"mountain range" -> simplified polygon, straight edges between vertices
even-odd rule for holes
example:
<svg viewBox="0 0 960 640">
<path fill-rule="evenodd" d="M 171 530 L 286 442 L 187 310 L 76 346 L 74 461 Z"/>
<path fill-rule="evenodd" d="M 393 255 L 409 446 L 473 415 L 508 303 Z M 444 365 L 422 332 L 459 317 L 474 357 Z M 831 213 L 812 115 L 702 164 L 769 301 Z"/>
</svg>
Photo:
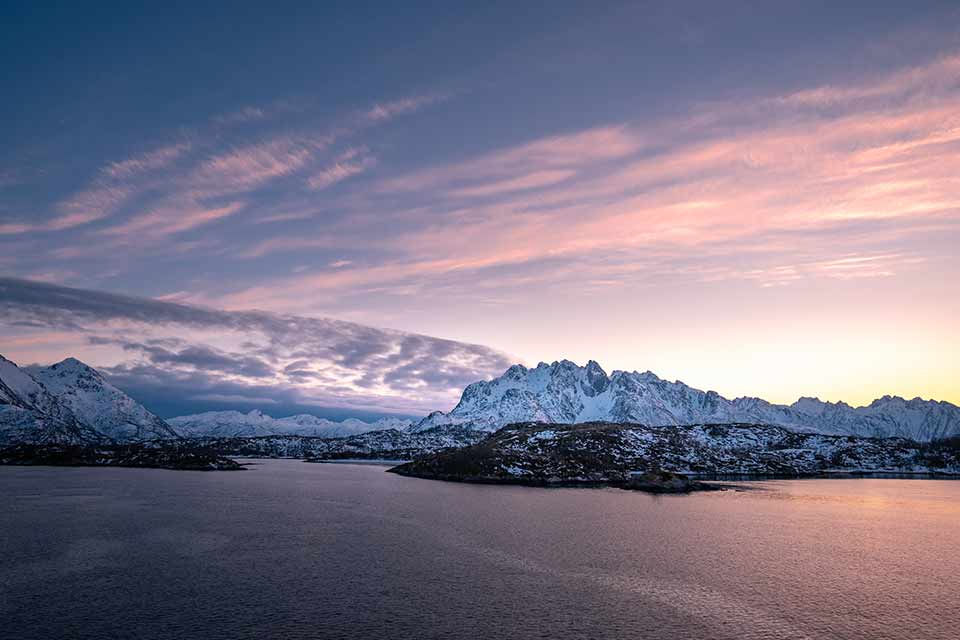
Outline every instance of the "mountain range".
<svg viewBox="0 0 960 640">
<path fill-rule="evenodd" d="M 444 431 L 493 432 L 511 423 L 530 422 L 573 424 L 595 421 L 640 424 L 655 427 L 699 424 L 746 423 L 779 426 L 798 432 L 867 437 L 901 437 L 923 442 L 960 435 L 960 408 L 950 403 L 885 396 L 862 408 L 805 397 L 788 406 L 748 397 L 727 399 L 715 392 L 698 390 L 681 382 L 664 380 L 652 373 L 616 371 L 608 375 L 594 360 L 582 367 L 566 359 L 530 368 L 515 364 L 499 377 L 467 385 L 457 405 L 450 412 L 434 412 L 417 422 L 398 418 L 384 418 L 372 423 L 354 419 L 337 422 L 305 414 L 276 419 L 260 412 L 219 411 L 162 420 L 108 381 L 97 371 L 72 357 L 46 368 L 32 367 L 29 371 L 0 356 L 0 444 L 18 442 L 76 444 L 122 443 L 189 438 L 243 438 L 277 436 L 342 438 L 380 430 L 414 435 L 428 431 L 439 439 Z"/>
<path fill-rule="evenodd" d="M 246 413 L 235 411 L 215 411 L 173 418 L 167 421 L 184 437 L 221 438 L 290 435 L 314 437 L 343 437 L 390 429 L 407 430 L 413 423 L 410 419 L 390 418 L 382 418 L 371 423 L 355 419 L 347 419 L 341 422 L 337 422 L 307 414 L 302 414 L 280 418 L 272 418 L 256 409 Z"/>
<path fill-rule="evenodd" d="M 569 424 L 599 421 L 614 423 L 636 423 L 651 426 L 672 426 L 711 423 L 748 423 L 781 426 L 795 431 L 867 437 L 904 437 L 922 442 L 960 435 L 960 407 L 946 402 L 885 396 L 864 407 L 854 407 L 842 402 L 833 403 L 805 397 L 790 405 L 774 404 L 758 398 L 743 397 L 730 400 L 713 391 L 701 391 L 679 381 L 669 382 L 650 372 L 615 371 L 608 375 L 595 360 L 581 367 L 567 359 L 550 364 L 540 363 L 535 369 L 515 364 L 500 377 L 471 384 L 465 389 L 458 404 L 448 413 L 434 412 L 412 428 L 419 430 L 454 424 L 492 432 L 510 423 L 533 422 Z"/>
</svg>

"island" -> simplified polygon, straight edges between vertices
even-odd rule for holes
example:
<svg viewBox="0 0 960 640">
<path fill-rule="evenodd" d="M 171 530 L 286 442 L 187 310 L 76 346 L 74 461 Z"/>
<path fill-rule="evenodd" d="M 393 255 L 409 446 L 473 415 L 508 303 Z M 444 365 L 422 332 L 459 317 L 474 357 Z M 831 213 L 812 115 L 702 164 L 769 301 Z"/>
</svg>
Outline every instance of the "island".
<svg viewBox="0 0 960 640">
<path fill-rule="evenodd" d="M 751 424 L 710 424 L 656 427 L 626 423 L 593 422 L 574 424 L 527 422 L 508 425 L 474 445 L 437 452 L 390 469 L 393 474 L 447 481 L 554 486 L 608 485 L 659 493 L 680 493 L 714 489 L 718 486 L 703 480 L 716 480 L 782 477 L 811 477 L 832 474 L 887 474 L 960 475 L 960 442 L 953 440 L 921 444 L 904 438 L 869 438 L 802 433 L 775 426 Z"/>
</svg>

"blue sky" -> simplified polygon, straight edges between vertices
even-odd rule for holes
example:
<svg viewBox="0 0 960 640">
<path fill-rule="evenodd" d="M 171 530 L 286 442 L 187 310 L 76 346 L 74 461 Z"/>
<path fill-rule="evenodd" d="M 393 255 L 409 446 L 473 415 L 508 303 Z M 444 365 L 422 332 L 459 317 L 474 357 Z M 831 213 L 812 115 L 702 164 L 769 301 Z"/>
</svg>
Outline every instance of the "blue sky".
<svg viewBox="0 0 960 640">
<path fill-rule="evenodd" d="M 492 3 L 395 6 L 357 3 L 99 4 L 5 3 L 0 37 L 0 273 L 6 277 L 3 353 L 23 363 L 50 362 L 73 354 L 109 371 L 166 413 L 216 407 L 416 413 L 449 406 L 464 383 L 496 374 L 506 362 L 596 358 L 609 369 L 647 369 L 731 396 L 749 394 L 787 402 L 802 394 L 861 403 L 882 392 L 960 400 L 957 333 L 958 109 L 960 105 L 960 12 L 948 3 Z M 227 337 L 211 323 L 188 326 L 131 312 L 76 310 L 77 289 L 149 306 L 151 301 L 241 315 L 251 311 L 390 330 L 372 335 L 366 360 L 329 350 L 297 354 L 286 327 L 280 339 L 274 323 L 246 324 Z M 264 368 L 242 365 L 257 348 Z M 166 378 L 146 379 L 144 366 L 162 370 Z M 212 368 L 233 358 L 238 367 Z"/>
</svg>

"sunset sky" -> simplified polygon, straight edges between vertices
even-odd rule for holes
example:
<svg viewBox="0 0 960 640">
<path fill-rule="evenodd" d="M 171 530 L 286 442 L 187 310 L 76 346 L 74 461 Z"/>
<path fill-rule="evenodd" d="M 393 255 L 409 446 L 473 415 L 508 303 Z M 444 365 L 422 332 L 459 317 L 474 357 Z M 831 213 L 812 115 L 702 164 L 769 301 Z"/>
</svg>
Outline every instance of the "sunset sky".
<svg viewBox="0 0 960 640">
<path fill-rule="evenodd" d="M 49 364 L 72 354 L 94 366 L 162 415 L 228 408 L 330 415 L 418 414 L 452 407 L 465 383 L 499 374 L 513 362 L 596 359 L 605 369 L 647 370 L 731 397 L 747 395 L 788 403 L 803 395 L 860 405 L 886 393 L 960 402 L 960 14 L 956 3 L 604 3 L 401 3 L 392 11 L 356 2 L 286 3 L 179 4 L 7 2 L 0 13 L 0 353 L 21 364 Z"/>
</svg>

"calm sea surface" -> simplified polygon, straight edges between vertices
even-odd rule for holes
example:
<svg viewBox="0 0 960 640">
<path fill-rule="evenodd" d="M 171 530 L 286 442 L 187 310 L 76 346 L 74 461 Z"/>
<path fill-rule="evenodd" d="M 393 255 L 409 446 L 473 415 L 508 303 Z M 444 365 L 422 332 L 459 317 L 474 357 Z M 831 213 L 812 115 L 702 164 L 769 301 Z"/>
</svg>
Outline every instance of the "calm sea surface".
<svg viewBox="0 0 960 640">
<path fill-rule="evenodd" d="M 752 491 L 659 497 L 613 489 L 547 489 L 453 484 L 399 477 L 371 465 L 330 465 L 264 460 L 245 472 L 211 473 L 126 469 L 0 467 L 0 638 L 722 638 L 960 639 L 960 481 L 870 479 L 777 481 L 750 484 Z"/>
</svg>

